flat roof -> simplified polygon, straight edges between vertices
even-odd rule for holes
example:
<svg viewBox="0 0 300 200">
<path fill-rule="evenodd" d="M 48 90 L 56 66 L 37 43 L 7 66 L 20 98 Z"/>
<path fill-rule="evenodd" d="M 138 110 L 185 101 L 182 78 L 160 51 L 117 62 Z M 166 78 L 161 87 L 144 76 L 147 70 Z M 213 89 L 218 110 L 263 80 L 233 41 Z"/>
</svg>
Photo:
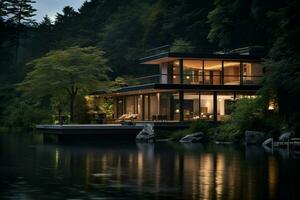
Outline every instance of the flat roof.
<svg viewBox="0 0 300 200">
<path fill-rule="evenodd" d="M 90 95 L 108 97 L 114 96 L 131 95 L 133 95 L 151 93 L 169 91 L 176 91 L 180 90 L 189 91 L 197 91 L 210 92 L 208 91 L 230 92 L 237 91 L 235 92 L 250 91 L 257 91 L 261 87 L 257 85 L 203 85 L 181 84 L 160 84 L 152 83 L 150 84 L 139 85 L 133 86 L 123 87 L 115 91 L 106 93 L 105 94 L 101 93 L 97 93 L 97 91 L 96 91 Z"/>
<path fill-rule="evenodd" d="M 174 61 L 180 59 L 204 59 L 211 60 L 209 59 L 220 60 L 232 60 L 253 61 L 257 61 L 255 62 L 261 61 L 262 56 L 258 55 L 253 55 L 233 54 L 227 54 L 207 53 L 208 54 L 202 53 L 185 53 L 167 52 L 163 52 L 161 53 L 160 53 L 145 57 L 140 59 L 141 64 L 151 64 L 151 65 L 155 64 L 160 64 L 162 63 Z"/>
</svg>

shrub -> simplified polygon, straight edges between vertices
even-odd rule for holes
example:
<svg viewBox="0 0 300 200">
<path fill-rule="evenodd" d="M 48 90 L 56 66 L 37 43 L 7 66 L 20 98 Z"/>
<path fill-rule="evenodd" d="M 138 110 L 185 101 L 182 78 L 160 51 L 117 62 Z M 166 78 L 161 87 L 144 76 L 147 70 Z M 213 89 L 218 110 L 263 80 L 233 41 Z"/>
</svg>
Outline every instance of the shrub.
<svg viewBox="0 0 300 200">
<path fill-rule="evenodd" d="M 189 134 L 194 134 L 192 133 L 200 132 L 200 131 L 204 133 L 206 137 L 206 139 L 210 139 L 209 138 L 213 129 L 212 125 L 208 122 L 207 121 L 197 120 L 198 121 L 193 121 L 188 129 L 180 130 L 173 133 L 171 137 L 173 140 L 178 141 L 183 137 Z"/>
<path fill-rule="evenodd" d="M 281 131 L 285 128 L 285 124 L 280 117 L 273 113 L 272 114 L 268 113 L 267 107 L 265 102 L 260 98 L 254 99 L 241 99 L 236 102 L 233 106 L 233 111 L 231 115 L 220 125 L 217 131 L 218 132 L 215 136 L 215 139 L 222 141 L 226 140 L 233 141 L 239 141 L 244 138 L 244 133 L 246 130 L 259 131 L 265 132 L 275 137 L 279 135 Z"/>
</svg>

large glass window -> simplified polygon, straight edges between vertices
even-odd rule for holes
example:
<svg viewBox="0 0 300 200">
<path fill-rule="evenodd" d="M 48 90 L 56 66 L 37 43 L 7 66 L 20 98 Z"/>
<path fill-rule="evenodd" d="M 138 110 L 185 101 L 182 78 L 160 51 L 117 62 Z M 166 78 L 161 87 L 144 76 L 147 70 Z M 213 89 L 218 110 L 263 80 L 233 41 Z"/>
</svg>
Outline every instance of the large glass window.
<svg viewBox="0 0 300 200">
<path fill-rule="evenodd" d="M 213 120 L 213 97 L 212 93 L 206 92 L 198 93 L 200 92 L 188 92 L 184 93 L 184 120 L 195 120 L 199 119 L 208 120 Z"/>
<path fill-rule="evenodd" d="M 172 73 L 173 71 L 172 75 L 171 80 L 172 78 L 172 83 L 175 84 L 179 84 L 180 82 L 180 74 L 179 61 L 174 61 L 172 67 Z"/>
<path fill-rule="evenodd" d="M 248 85 L 259 84 L 260 81 L 262 77 L 263 73 L 262 65 L 259 63 L 248 63 L 244 62 L 242 63 L 243 69 L 243 84 Z"/>
<path fill-rule="evenodd" d="M 135 114 L 135 108 L 134 110 L 135 106 L 134 101 L 135 100 L 134 96 L 127 96 L 124 98 L 126 98 L 125 102 L 126 102 L 125 106 L 126 110 L 125 113 L 128 114 Z"/>
<path fill-rule="evenodd" d="M 221 84 L 221 80 L 222 62 L 220 61 L 209 61 L 205 60 L 204 63 L 204 84 L 209 85 L 219 85 Z"/>
<path fill-rule="evenodd" d="M 227 115 L 231 114 L 232 110 L 232 106 L 234 102 L 234 95 L 233 93 L 225 92 L 220 93 L 220 91 L 217 95 L 217 119 L 218 121 L 223 120 Z"/>
<path fill-rule="evenodd" d="M 210 92 L 202 92 L 200 96 L 200 113 L 199 118 L 202 119 L 209 120 L 213 120 L 213 114 L 214 110 L 213 101 L 213 94 Z"/>
<path fill-rule="evenodd" d="M 224 61 L 224 84 L 227 85 L 239 85 L 240 83 L 240 62 L 226 61 Z"/>
<path fill-rule="evenodd" d="M 184 71 L 184 83 L 187 84 L 203 84 L 203 76 L 202 78 L 203 71 L 203 61 L 201 60 L 185 60 L 183 61 Z"/>
</svg>

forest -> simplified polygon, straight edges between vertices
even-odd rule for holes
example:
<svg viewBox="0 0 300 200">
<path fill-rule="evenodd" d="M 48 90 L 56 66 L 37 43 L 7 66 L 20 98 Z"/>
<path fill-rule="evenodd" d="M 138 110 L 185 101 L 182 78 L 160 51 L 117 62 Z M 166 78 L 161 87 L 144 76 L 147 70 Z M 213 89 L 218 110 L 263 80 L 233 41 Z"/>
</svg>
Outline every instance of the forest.
<svg viewBox="0 0 300 200">
<path fill-rule="evenodd" d="M 187 44 L 204 51 L 211 50 L 215 51 L 220 50 L 225 51 L 240 47 L 253 46 L 262 46 L 265 50 L 264 66 L 267 72 L 259 92 L 264 102 L 272 100 L 276 108 L 276 119 L 273 123 L 277 124 L 277 118 L 287 127 L 299 132 L 300 122 L 300 11 L 300 4 L 298 0 L 145 0 L 91 0 L 84 2 L 78 11 L 68 6 L 61 11 L 57 13 L 54 22 L 46 15 L 40 24 L 31 19 L 35 15 L 34 0 L 0 0 L 0 127 L 4 130 L 15 128 L 32 128 L 37 123 L 48 123 L 56 110 L 68 111 L 70 105 L 74 117 L 73 122 L 85 123 L 84 96 L 96 88 L 100 89 L 121 84 L 129 77 L 136 77 L 154 73 L 151 68 L 139 65 L 139 59 L 144 56 L 147 50 L 158 46 L 169 45 L 180 42 Z M 47 65 L 45 69 L 38 68 L 42 64 Z M 66 87 L 67 95 L 61 90 Z M 66 63 L 62 67 L 58 63 Z"/>
</svg>

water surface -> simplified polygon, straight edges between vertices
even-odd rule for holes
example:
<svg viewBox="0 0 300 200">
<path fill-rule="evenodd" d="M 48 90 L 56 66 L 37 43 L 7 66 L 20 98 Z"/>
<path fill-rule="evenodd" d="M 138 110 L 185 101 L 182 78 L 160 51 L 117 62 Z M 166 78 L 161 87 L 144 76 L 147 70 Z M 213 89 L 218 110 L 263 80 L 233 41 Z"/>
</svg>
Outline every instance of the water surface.
<svg viewBox="0 0 300 200">
<path fill-rule="evenodd" d="M 199 144 L 185 145 L 170 143 L 142 144 L 107 142 L 59 145 L 42 144 L 42 138 L 39 134 L 0 134 L 0 199 L 126 199 L 265 199 L 300 199 L 297 183 L 300 177 L 300 162 L 295 153 L 284 150 L 269 152 L 259 147 L 251 147 L 204 145 Z"/>
</svg>

